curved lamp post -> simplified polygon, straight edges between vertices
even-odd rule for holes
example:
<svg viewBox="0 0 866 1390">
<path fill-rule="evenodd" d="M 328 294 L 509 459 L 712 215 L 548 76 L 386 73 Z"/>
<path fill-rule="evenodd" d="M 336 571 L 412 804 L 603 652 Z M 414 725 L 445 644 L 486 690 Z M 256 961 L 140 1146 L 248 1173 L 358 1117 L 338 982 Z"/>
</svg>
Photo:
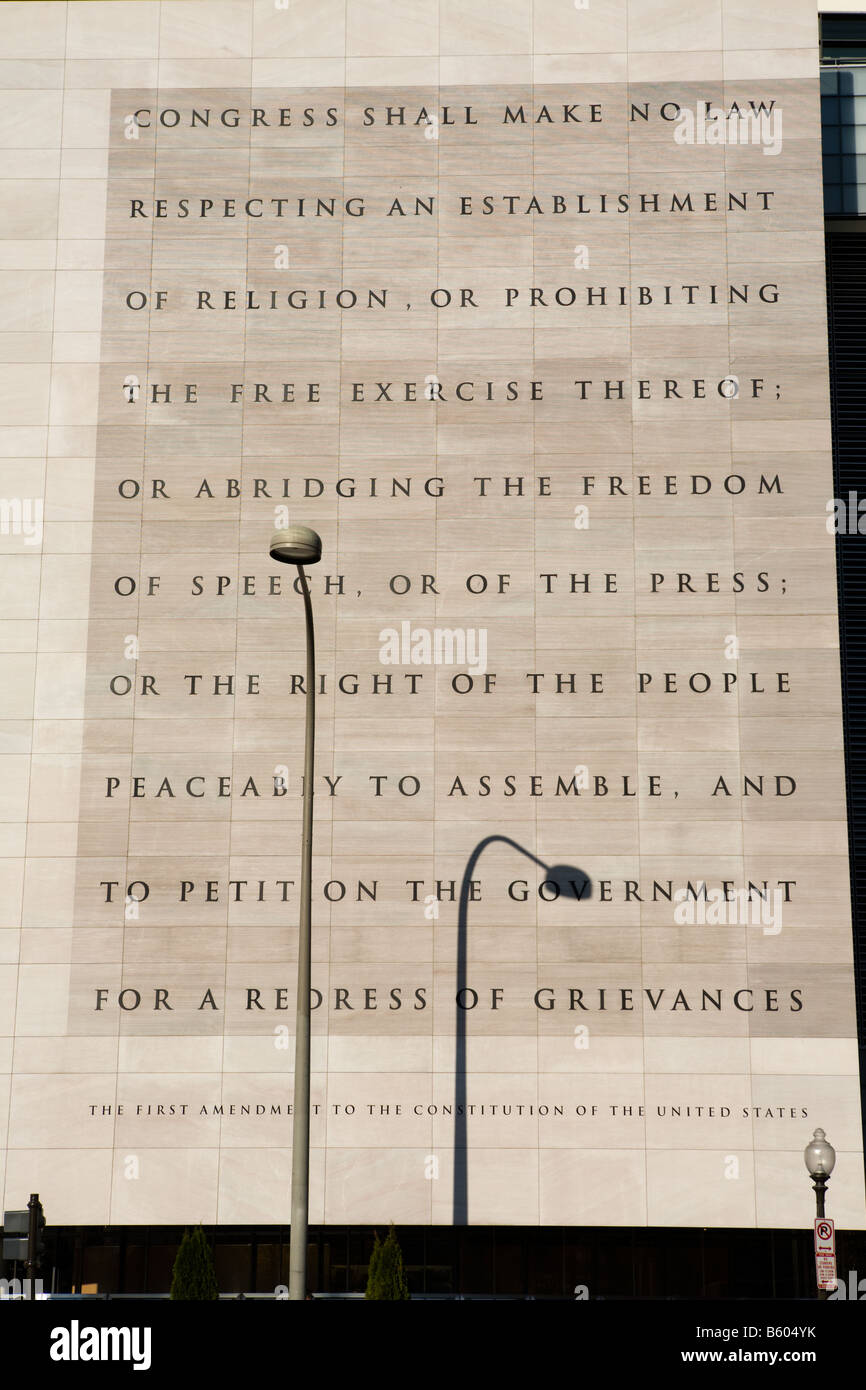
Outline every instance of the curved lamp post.
<svg viewBox="0 0 866 1390">
<path fill-rule="evenodd" d="M 302 1301 L 306 1298 L 307 1236 L 309 1199 L 311 930 L 311 879 L 312 857 L 315 698 L 315 652 L 312 607 L 304 565 L 317 563 L 321 557 L 321 539 L 315 532 L 298 525 L 274 532 L 269 549 L 271 560 L 297 565 L 304 603 L 306 630 L 306 682 L 300 918 L 299 922 L 295 1060 L 294 1075 L 289 1300 Z"/>
</svg>

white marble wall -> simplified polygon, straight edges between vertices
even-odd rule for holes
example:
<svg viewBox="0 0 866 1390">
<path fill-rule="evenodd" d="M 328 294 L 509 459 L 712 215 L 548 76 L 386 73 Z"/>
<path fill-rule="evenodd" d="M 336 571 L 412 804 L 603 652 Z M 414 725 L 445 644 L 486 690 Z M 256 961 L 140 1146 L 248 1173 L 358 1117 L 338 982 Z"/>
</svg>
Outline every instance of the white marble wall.
<svg viewBox="0 0 866 1390">
<path fill-rule="evenodd" d="M 428 987 L 429 1009 L 415 1014 L 315 1014 L 312 1221 L 452 1221 L 454 1120 L 426 1110 L 454 1103 L 456 905 L 444 901 L 435 921 L 405 899 L 405 878 L 459 880 L 469 852 L 483 836 L 504 831 L 547 862 L 577 863 L 598 880 L 799 878 L 782 933 L 677 926 L 664 906 L 581 904 L 579 932 L 564 907 L 511 901 L 501 887 L 535 870 L 495 845 L 484 856 L 485 900 L 470 906 L 467 983 L 506 991 L 507 1007 L 467 1015 L 468 1099 L 479 1104 L 561 1105 L 571 1114 L 471 1117 L 467 1218 L 476 1223 L 804 1226 L 812 1219 L 801 1149 L 819 1123 L 840 1151 L 829 1207 L 839 1224 L 864 1225 L 832 540 L 823 527 L 831 483 L 823 310 L 815 11 L 809 0 L 696 0 L 464 3 L 205 0 L 37 3 L 0 6 L 0 304 L 0 497 L 45 499 L 42 542 L 0 534 L 1 745 L 0 1155 L 7 1208 L 39 1190 L 51 1223 L 288 1220 L 290 1122 L 198 1112 L 200 1105 L 286 1102 L 293 1054 L 274 1045 L 274 1027 L 292 1014 L 250 1016 L 235 991 L 293 986 L 295 907 L 171 902 L 178 879 L 297 877 L 297 815 L 208 796 L 202 806 L 103 796 L 105 775 L 268 777 L 276 760 L 299 766 L 302 708 L 279 693 L 301 656 L 297 609 L 190 605 L 182 590 L 211 542 L 226 548 L 225 574 L 249 573 L 273 521 L 267 506 L 122 507 L 110 487 L 121 476 L 218 473 L 293 472 L 335 474 L 337 451 L 354 473 L 444 474 L 450 490 L 438 508 L 305 503 L 298 516 L 322 529 L 328 555 L 363 586 L 404 570 L 483 570 L 513 574 L 508 601 L 374 602 L 362 609 L 317 595 L 322 670 L 381 670 L 369 657 L 383 622 L 489 623 L 499 674 L 555 669 L 609 672 L 604 706 L 572 712 L 550 694 L 532 702 L 516 679 L 488 705 L 457 706 L 442 678 L 415 705 L 325 696 L 320 703 L 321 766 L 349 783 L 339 803 L 318 797 L 316 880 L 379 878 L 379 904 L 316 904 L 314 952 L 319 988 Z M 526 409 L 463 419 L 314 417 L 298 429 L 244 412 L 242 436 L 219 409 L 176 427 L 177 457 L 155 411 L 130 426 L 116 372 L 213 353 L 197 380 L 219 382 L 245 348 L 235 324 L 204 350 L 187 321 L 128 323 L 117 296 L 142 273 L 193 284 L 162 239 L 125 244 L 118 185 L 141 172 L 117 131 L 126 93 L 247 92 L 274 104 L 285 89 L 420 93 L 590 90 L 621 103 L 627 82 L 657 96 L 783 96 L 788 142 L 778 161 L 645 142 L 589 146 L 576 159 L 584 182 L 601 156 L 613 186 L 779 186 L 774 216 L 648 233 L 630 217 L 614 230 L 507 238 L 491 223 L 488 242 L 444 221 L 435 269 L 468 284 L 568 282 L 571 241 L 588 241 L 602 283 L 779 279 L 785 290 L 783 314 L 612 315 L 578 330 L 494 311 L 466 332 L 459 321 L 342 330 L 337 353 L 354 362 L 396 362 L 446 375 L 473 354 L 487 375 L 528 376 L 539 357 L 552 384 L 565 386 L 576 347 L 610 375 L 698 375 L 696 361 L 784 382 L 784 398 L 672 415 L 654 402 L 634 415 L 634 433 L 598 406 L 575 415 Z M 582 986 L 808 990 L 804 1012 L 592 1014 L 588 1048 L 574 1047 L 574 1014 L 532 1008 L 534 989 Z M 768 504 L 716 495 L 687 512 L 598 499 L 576 564 L 571 479 L 578 474 L 691 472 L 780 471 L 787 493 Z M 574 809 L 521 797 L 455 803 L 446 796 L 453 775 L 568 773 L 577 764 L 677 782 L 680 804 L 584 802 Z M 189 670 L 261 672 L 266 691 L 255 711 L 238 696 L 212 711 L 169 696 L 154 718 L 144 698 L 118 712 L 104 687 L 130 631 L 167 686 Z M 738 670 L 791 671 L 792 697 L 637 704 L 630 685 L 636 671 L 725 669 L 720 650 L 733 630 L 743 644 Z M 785 575 L 792 593 L 769 610 L 756 598 L 650 600 L 633 573 L 743 568 Z M 565 502 L 477 504 L 464 485 L 474 472 L 530 472 L 561 484 Z M 536 600 L 534 573 L 618 569 L 623 594 L 581 605 Z M 707 799 L 717 774 L 784 773 L 796 763 L 799 796 L 772 805 Z M 179 1016 L 93 1013 L 94 988 L 171 985 Z M 400 143 L 340 147 L 338 173 L 406 178 Z M 157 556 L 164 580 L 160 601 L 117 603 L 109 581 Z M 137 921 L 99 900 L 98 880 L 148 879 L 156 889 Z M 409 171 L 485 183 L 446 143 L 412 153 Z M 426 778 L 418 802 L 371 801 L 364 782 L 372 770 Z M 494 188 L 505 184 L 525 153 L 516 144 L 484 151 Z M 397 274 L 374 235 L 358 252 L 358 275 Z M 560 145 L 535 143 L 540 172 L 576 182 Z M 669 1105 L 730 1107 L 731 1119 L 657 1116 Z M 229 992 L 225 1016 L 198 1011 L 202 983 Z M 134 1116 L 135 1105 L 190 1105 L 188 1116 Z M 154 169 L 166 177 L 179 148 L 161 137 Z M 808 1118 L 741 1117 L 741 1108 L 807 1111 Z M 305 339 L 278 349 L 301 372 Z M 267 257 L 251 240 L 249 265 L 262 277 Z M 238 277 L 229 247 L 219 273 Z"/>
</svg>

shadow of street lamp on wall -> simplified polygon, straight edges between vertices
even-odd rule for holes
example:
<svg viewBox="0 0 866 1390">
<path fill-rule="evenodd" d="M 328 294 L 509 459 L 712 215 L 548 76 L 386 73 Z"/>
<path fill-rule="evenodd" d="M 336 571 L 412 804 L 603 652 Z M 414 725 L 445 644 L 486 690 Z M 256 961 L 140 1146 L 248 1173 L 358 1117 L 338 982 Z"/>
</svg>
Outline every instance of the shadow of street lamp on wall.
<svg viewBox="0 0 866 1390">
<path fill-rule="evenodd" d="M 461 883 L 458 912 L 457 973 L 457 1001 L 466 988 L 468 929 L 468 912 L 472 879 L 477 863 L 487 847 L 494 843 L 506 844 L 545 870 L 545 881 L 557 886 L 557 899 L 572 897 L 577 901 L 584 901 L 592 897 L 592 881 L 585 872 L 576 866 L 565 864 L 547 865 L 543 860 L 507 835 L 495 834 L 482 839 L 476 846 L 467 861 Z M 457 1002 L 455 1036 L 455 1116 L 453 1150 L 453 1177 L 452 1224 L 459 1225 L 468 1223 L 468 1162 L 467 1139 L 466 1011 Z"/>
</svg>

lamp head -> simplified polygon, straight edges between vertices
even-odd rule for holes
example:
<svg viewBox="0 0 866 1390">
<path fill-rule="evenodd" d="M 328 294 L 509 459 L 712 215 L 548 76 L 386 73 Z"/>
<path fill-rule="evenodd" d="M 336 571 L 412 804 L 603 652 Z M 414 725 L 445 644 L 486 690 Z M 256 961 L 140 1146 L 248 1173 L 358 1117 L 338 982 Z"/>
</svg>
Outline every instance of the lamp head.
<svg viewBox="0 0 866 1390">
<path fill-rule="evenodd" d="M 561 898 L 575 898 L 582 901 L 592 897 L 592 881 L 583 870 L 572 865 L 566 864 L 558 864 L 545 867 L 544 879 L 559 888 Z"/>
<path fill-rule="evenodd" d="M 819 1128 L 814 1131 L 814 1136 L 804 1151 L 804 1162 L 811 1176 L 822 1175 L 829 1178 L 835 1165 L 836 1155 L 832 1145 L 827 1141 L 824 1130 Z"/>
<path fill-rule="evenodd" d="M 322 543 L 317 533 L 303 525 L 293 525 L 276 531 L 272 535 L 269 548 L 269 552 L 271 560 L 299 565 L 313 565 L 321 559 Z"/>
</svg>

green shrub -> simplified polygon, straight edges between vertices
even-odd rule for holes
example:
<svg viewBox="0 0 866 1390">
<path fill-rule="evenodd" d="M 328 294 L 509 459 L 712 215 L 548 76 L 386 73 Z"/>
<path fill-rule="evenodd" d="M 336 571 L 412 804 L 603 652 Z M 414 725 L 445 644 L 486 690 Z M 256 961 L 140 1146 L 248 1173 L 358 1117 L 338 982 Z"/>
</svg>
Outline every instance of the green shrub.
<svg viewBox="0 0 866 1390">
<path fill-rule="evenodd" d="M 219 1295 L 212 1254 L 201 1224 L 192 1233 L 186 1229 L 173 1267 L 170 1300 L 202 1301 L 218 1299 Z"/>
<path fill-rule="evenodd" d="M 408 1300 L 410 1296 L 404 1270 L 401 1250 L 393 1223 L 383 1244 L 376 1233 L 370 1260 L 365 1298 L 371 1300 Z"/>
</svg>

